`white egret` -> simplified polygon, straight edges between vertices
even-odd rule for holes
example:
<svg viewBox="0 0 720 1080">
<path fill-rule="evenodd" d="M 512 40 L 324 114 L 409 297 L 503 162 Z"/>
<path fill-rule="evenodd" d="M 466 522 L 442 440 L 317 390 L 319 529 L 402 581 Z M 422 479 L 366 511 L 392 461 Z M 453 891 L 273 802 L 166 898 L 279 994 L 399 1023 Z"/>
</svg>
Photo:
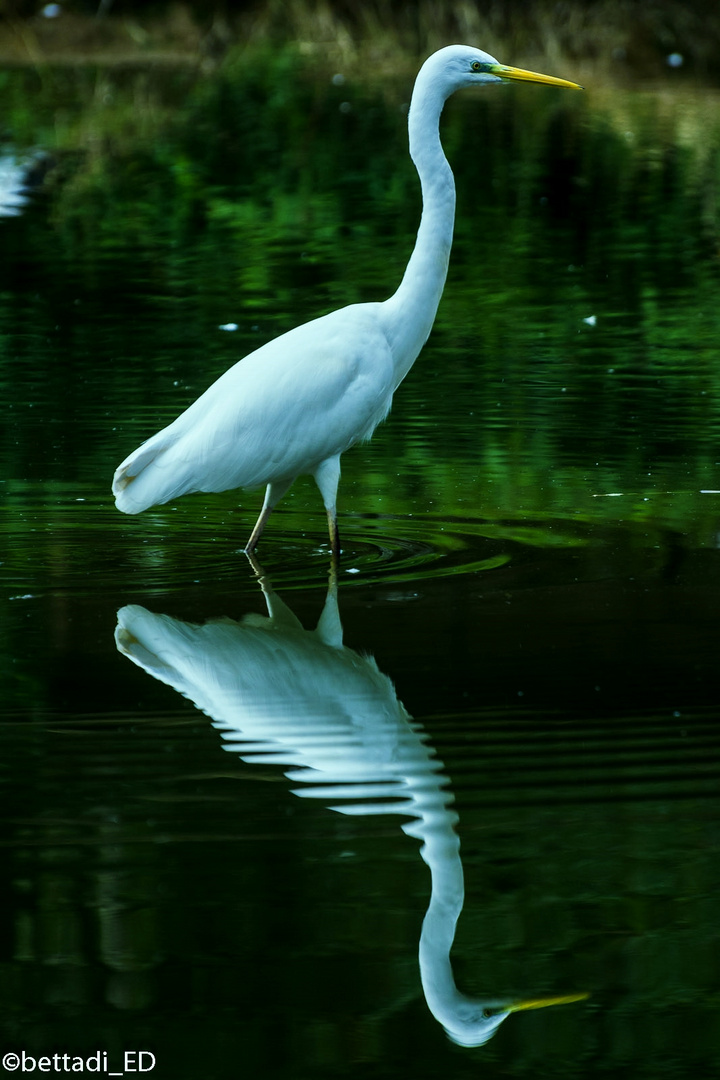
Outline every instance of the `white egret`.
<svg viewBox="0 0 720 1080">
<path fill-rule="evenodd" d="M 454 178 L 439 141 L 439 121 L 446 98 L 463 87 L 520 80 L 580 89 L 575 83 L 501 64 L 490 55 L 473 47 L 454 45 L 442 49 L 427 58 L 416 79 L 409 111 L 409 150 L 421 181 L 423 209 L 415 246 L 398 290 L 386 301 L 350 305 L 297 327 L 257 349 L 229 369 L 180 416 L 127 457 L 114 473 L 113 490 L 119 510 L 132 515 L 190 492 L 213 492 L 266 485 L 264 504 L 245 551 L 253 552 L 272 510 L 300 474 L 313 475 L 326 507 L 333 555 L 340 554 L 336 504 L 341 454 L 356 443 L 368 439 L 389 411 L 394 391 L 409 371 L 429 335 L 445 283 L 452 240 L 455 203 Z"/>
</svg>

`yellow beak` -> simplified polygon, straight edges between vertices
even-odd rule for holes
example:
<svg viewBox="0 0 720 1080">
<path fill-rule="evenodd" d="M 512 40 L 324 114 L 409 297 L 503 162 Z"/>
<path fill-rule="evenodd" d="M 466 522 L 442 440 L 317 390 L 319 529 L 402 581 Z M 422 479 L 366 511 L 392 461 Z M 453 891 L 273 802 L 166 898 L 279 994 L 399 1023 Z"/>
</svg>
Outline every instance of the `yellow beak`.
<svg viewBox="0 0 720 1080">
<path fill-rule="evenodd" d="M 523 81 L 527 81 L 568 88 L 581 90 L 584 88 L 578 84 L 562 79 L 513 67 L 500 64 L 496 64 L 489 67 L 491 73 L 504 79 Z"/>
<path fill-rule="evenodd" d="M 514 1003 L 505 1007 L 506 1011 L 513 1012 L 536 1009 L 551 1006 L 567 1004 L 580 1001 L 585 1000 L 590 996 L 587 992 L 569 995 L 552 997 L 530 999 Z"/>
</svg>

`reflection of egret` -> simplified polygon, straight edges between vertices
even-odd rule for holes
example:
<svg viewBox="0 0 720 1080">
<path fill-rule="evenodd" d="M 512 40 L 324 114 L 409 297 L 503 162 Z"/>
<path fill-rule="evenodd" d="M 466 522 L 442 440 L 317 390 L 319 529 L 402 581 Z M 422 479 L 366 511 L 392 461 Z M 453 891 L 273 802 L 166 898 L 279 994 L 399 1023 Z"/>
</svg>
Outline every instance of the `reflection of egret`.
<svg viewBox="0 0 720 1080">
<path fill-rule="evenodd" d="M 40 168 L 42 158 L 37 154 L 24 158 L 3 152 L 0 156 L 0 217 L 15 217 L 19 215 L 28 200 L 28 187 L 32 179 L 31 175 L 35 167 Z"/>
<path fill-rule="evenodd" d="M 410 369 L 430 333 L 445 282 L 452 239 L 455 201 L 454 181 L 439 140 L 439 120 L 445 100 L 459 88 L 516 79 L 576 88 L 574 83 L 502 65 L 486 53 L 466 46 L 449 46 L 432 55 L 424 64 L 415 83 L 409 114 L 410 152 L 422 182 L 423 212 L 414 250 L 398 290 L 385 302 L 350 305 L 294 329 L 258 349 L 232 367 L 170 425 L 152 437 L 122 462 L 113 478 L 117 508 L 131 515 L 190 492 L 210 492 L 267 485 L 262 510 L 246 547 L 253 551 L 271 512 L 297 476 L 311 473 L 318 485 L 327 511 L 332 551 L 339 554 L 336 503 L 341 453 L 359 441 L 368 439 L 390 409 L 394 391 Z"/>
<path fill-rule="evenodd" d="M 468 1047 L 485 1043 L 510 1012 L 576 1000 L 583 995 L 504 1002 L 472 999 L 456 990 L 449 956 L 464 899 L 463 872 L 448 781 L 421 725 L 413 721 L 397 698 L 391 680 L 380 672 L 373 658 L 360 655 L 344 646 L 334 576 L 316 630 L 307 631 L 264 579 L 260 578 L 269 616 L 248 615 L 240 622 L 223 619 L 197 626 L 132 605 L 119 610 L 116 640 L 119 650 L 152 675 L 178 690 L 209 715 L 225 741 L 224 748 L 238 753 L 243 761 L 293 766 L 284 775 L 303 786 L 293 790 L 297 796 L 323 799 L 334 810 L 350 816 L 399 813 L 411 817 L 402 830 L 422 841 L 421 855 L 431 871 L 431 899 L 422 927 L 419 952 L 421 978 L 428 1007 L 454 1041 Z"/>
</svg>

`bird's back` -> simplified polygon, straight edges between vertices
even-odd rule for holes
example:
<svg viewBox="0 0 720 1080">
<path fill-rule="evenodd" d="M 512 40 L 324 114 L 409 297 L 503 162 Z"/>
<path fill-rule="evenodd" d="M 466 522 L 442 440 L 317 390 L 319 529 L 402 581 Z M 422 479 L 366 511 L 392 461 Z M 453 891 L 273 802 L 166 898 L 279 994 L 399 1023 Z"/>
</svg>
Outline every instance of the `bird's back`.
<svg viewBox="0 0 720 1080">
<path fill-rule="evenodd" d="M 368 438 L 390 408 L 394 386 L 393 358 L 380 318 L 380 304 L 362 304 L 349 306 L 296 328 L 256 350 L 229 369 L 176 420 L 139 447 L 119 466 L 112 483 L 118 509 L 133 514 L 193 491 L 221 491 L 241 487 L 254 487 L 312 472 L 323 461 L 341 453 L 356 442 Z"/>
</svg>

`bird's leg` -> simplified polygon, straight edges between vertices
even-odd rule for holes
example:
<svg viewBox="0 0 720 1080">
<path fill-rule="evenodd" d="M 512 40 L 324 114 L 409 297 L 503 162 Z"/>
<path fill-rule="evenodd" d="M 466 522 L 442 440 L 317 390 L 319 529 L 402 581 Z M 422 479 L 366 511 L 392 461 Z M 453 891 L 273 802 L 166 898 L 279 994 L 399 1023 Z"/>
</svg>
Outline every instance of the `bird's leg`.
<svg viewBox="0 0 720 1080">
<path fill-rule="evenodd" d="M 341 553 L 336 508 L 327 509 L 328 526 L 329 530 L 331 552 L 334 564 L 338 561 Z"/>
<path fill-rule="evenodd" d="M 267 486 L 263 506 L 252 533 L 244 550 L 248 554 L 252 553 L 257 545 L 271 512 L 292 484 L 293 479 L 285 481 L 270 483 Z"/>
<path fill-rule="evenodd" d="M 314 472 L 314 477 L 322 496 L 327 513 L 331 552 L 333 560 L 338 561 L 340 554 L 340 547 L 336 504 L 337 492 L 340 476 L 340 457 L 337 455 L 322 462 Z"/>
<path fill-rule="evenodd" d="M 273 508 L 264 504 L 253 530 L 244 550 L 246 554 L 251 554 L 255 548 Z"/>
</svg>

